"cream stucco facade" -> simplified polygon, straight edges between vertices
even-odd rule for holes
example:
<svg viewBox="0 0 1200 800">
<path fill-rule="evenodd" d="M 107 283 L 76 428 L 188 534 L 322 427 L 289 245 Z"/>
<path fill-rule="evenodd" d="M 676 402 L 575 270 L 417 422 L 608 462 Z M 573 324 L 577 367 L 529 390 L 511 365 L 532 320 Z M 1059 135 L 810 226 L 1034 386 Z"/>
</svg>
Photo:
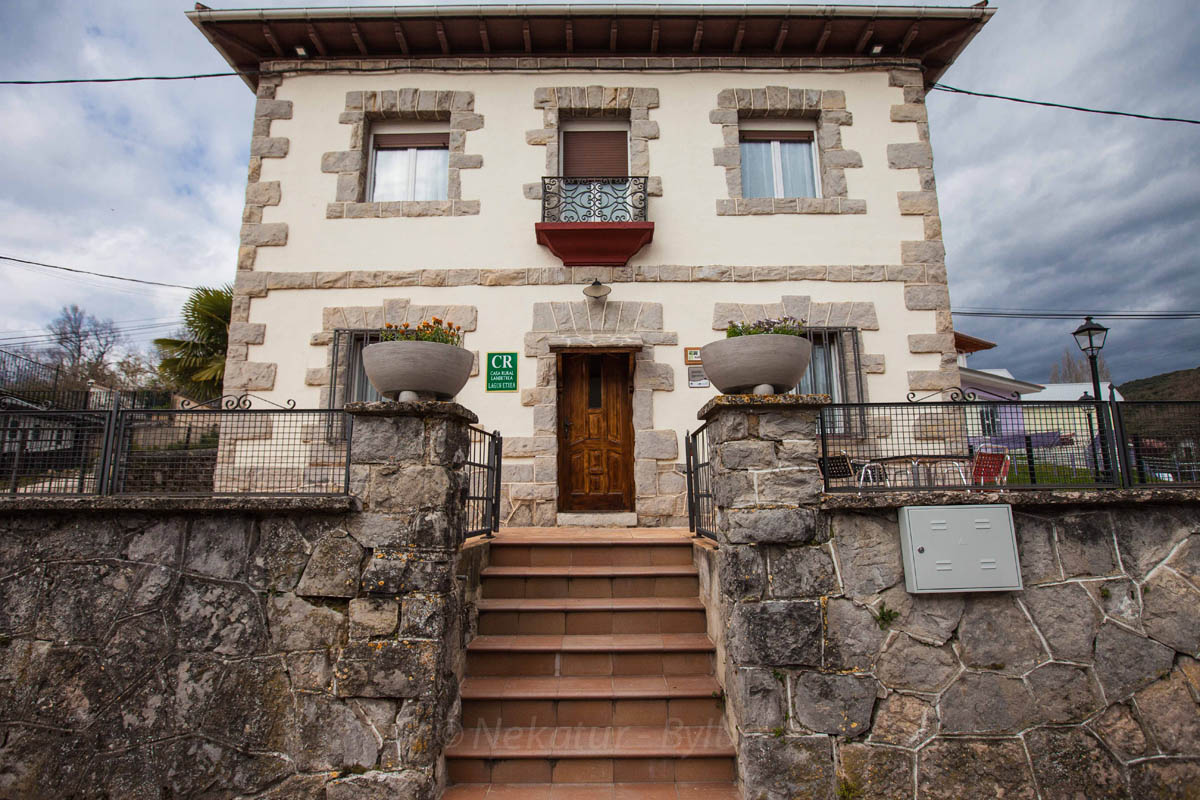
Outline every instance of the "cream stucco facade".
<svg viewBox="0 0 1200 800">
<path fill-rule="evenodd" d="M 638 513 L 642 524 L 680 524 L 684 510 L 679 467 L 683 432 L 696 427 L 695 412 L 714 392 L 688 386 L 683 350 L 721 337 L 728 320 L 803 307 L 811 325 L 857 328 L 859 359 L 854 378 L 871 401 L 900 400 L 910 391 L 932 392 L 958 384 L 921 74 L 917 69 L 608 71 L 548 70 L 345 72 L 289 71 L 283 62 L 279 74 L 260 78 L 226 390 L 314 408 L 329 402 L 331 333 L 337 328 L 379 327 L 392 307 L 447 309 L 469 318 L 465 346 L 475 352 L 519 352 L 519 392 L 486 392 L 483 373 L 472 377 L 458 399 L 506 437 L 505 518 L 511 523 L 554 524 L 554 416 L 550 337 L 564 329 L 537 323 L 539 304 L 582 304 L 581 286 L 596 277 L 613 288 L 606 303 L 640 304 L 657 315 L 636 363 L 635 390 Z M 631 144 L 630 173 L 648 175 L 653 239 L 622 267 L 568 267 L 534 238 L 534 223 L 541 221 L 540 180 L 555 161 L 561 98 L 582 97 L 572 113 L 587 117 L 588 86 L 601 105 L 623 97 L 636 140 Z M 417 109 L 440 102 L 442 108 L 408 115 L 417 126 L 451 131 L 451 200 L 441 204 L 369 204 L 353 185 L 362 141 L 373 120 L 404 118 L 405 95 Z M 788 117 L 789 104 L 806 106 L 789 117 L 814 120 L 826 200 L 817 203 L 740 200 L 736 129 L 740 119 Z M 603 301 L 589 301 L 600 322 L 581 335 L 606 333 Z"/>
</svg>

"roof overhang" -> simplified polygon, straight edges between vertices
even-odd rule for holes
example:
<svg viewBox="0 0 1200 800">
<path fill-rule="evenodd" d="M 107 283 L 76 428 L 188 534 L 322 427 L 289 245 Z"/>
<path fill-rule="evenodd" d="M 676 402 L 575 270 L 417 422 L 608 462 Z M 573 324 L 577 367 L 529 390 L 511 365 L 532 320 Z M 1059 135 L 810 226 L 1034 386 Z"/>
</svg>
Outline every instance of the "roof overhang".
<svg viewBox="0 0 1200 800">
<path fill-rule="evenodd" d="M 980 388 L 1001 397 L 1007 396 L 1028 394 L 1042 391 L 1046 387 L 1037 384 L 960 366 L 959 371 L 961 383 Z"/>
<path fill-rule="evenodd" d="M 827 59 L 829 68 L 846 68 L 846 58 L 865 59 L 882 67 L 892 64 L 920 65 L 927 86 L 935 83 L 996 10 L 984 7 L 918 7 L 834 5 L 437 5 L 417 6 L 218 10 L 199 5 L 186 15 L 253 89 L 262 62 L 297 59 L 297 46 L 313 61 L 373 59 L 440 59 L 466 57 L 767 57 Z M 668 65 L 646 65 L 653 69 L 670 69 Z"/>
<path fill-rule="evenodd" d="M 955 350 L 959 353 L 963 353 L 968 354 L 995 348 L 996 343 L 956 331 L 954 333 L 954 340 Z"/>
</svg>

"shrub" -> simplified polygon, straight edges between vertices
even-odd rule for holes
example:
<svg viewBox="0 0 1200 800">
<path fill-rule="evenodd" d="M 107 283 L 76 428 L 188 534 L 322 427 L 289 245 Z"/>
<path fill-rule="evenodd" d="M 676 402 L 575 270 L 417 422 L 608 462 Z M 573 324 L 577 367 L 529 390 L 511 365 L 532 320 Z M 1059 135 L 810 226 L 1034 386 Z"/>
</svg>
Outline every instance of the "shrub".
<svg viewBox="0 0 1200 800">
<path fill-rule="evenodd" d="M 785 316 L 780 318 L 765 319 L 744 323 L 731 323 L 726 332 L 727 338 L 761 334 L 775 334 L 799 336 L 804 336 L 804 327 L 802 321 L 790 316 Z"/>
</svg>

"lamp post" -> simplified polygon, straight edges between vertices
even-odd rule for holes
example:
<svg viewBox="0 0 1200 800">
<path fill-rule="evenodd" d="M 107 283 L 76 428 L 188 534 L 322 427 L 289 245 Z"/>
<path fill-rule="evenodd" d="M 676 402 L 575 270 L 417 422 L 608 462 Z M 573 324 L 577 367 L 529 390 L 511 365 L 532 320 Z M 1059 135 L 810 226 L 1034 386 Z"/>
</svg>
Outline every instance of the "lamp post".
<svg viewBox="0 0 1200 800">
<path fill-rule="evenodd" d="M 1073 335 L 1081 351 L 1086 354 L 1090 362 L 1096 415 L 1101 443 L 1101 451 L 1105 474 L 1111 476 L 1107 429 L 1100 411 L 1100 404 L 1102 400 L 1098 367 L 1098 355 L 1105 343 L 1106 336 L 1109 329 L 1095 322 L 1091 316 L 1086 316 L 1083 324 L 1074 331 Z"/>
<path fill-rule="evenodd" d="M 1081 351 L 1087 355 L 1090 363 L 1094 395 L 1097 401 L 1102 400 L 1098 368 L 1098 354 L 1104 345 L 1107 333 L 1109 329 L 1095 322 L 1091 316 L 1087 316 L 1084 323 L 1072 333 Z"/>
</svg>

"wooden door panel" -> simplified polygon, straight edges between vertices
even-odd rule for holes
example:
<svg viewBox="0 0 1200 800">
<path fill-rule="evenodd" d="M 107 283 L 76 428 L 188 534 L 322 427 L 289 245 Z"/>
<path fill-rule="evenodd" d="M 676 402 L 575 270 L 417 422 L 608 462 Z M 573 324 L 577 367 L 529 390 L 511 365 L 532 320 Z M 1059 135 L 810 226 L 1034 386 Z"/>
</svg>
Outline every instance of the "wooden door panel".
<svg viewBox="0 0 1200 800">
<path fill-rule="evenodd" d="M 633 444 L 630 360 L 628 353 L 600 353 L 596 354 L 562 354 L 560 358 L 559 415 L 559 508 L 565 511 L 633 510 L 633 490 L 632 480 Z"/>
</svg>

